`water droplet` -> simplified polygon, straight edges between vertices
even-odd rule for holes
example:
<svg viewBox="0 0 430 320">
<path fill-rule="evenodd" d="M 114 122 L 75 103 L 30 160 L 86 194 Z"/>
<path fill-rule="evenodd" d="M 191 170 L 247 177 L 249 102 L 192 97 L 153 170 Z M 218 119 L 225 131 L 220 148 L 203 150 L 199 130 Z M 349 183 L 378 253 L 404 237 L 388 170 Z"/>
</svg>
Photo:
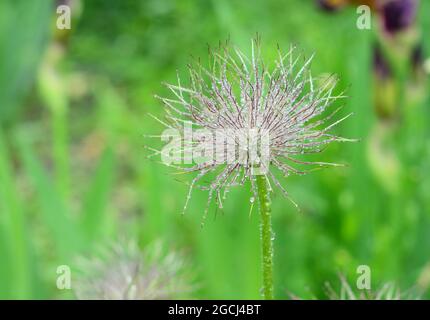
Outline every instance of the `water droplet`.
<svg viewBox="0 0 430 320">
<path fill-rule="evenodd" d="M 254 203 L 255 202 L 255 198 L 253 197 L 250 198 L 250 203 Z"/>
<path fill-rule="evenodd" d="M 263 296 L 264 296 L 264 287 L 261 287 L 259 291 L 260 295 Z"/>
</svg>

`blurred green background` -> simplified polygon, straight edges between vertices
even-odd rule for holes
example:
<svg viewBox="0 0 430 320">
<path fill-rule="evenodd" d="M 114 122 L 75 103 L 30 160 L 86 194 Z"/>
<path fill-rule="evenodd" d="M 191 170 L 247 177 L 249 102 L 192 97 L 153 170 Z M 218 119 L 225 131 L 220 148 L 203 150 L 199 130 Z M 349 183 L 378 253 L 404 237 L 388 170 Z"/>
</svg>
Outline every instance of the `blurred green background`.
<svg viewBox="0 0 430 320">
<path fill-rule="evenodd" d="M 277 42 L 286 51 L 292 42 L 298 45 L 305 55 L 316 54 L 312 67 L 313 75 L 336 73 L 340 78 L 340 88 L 347 88 L 348 99 L 343 111 L 356 113 L 336 129 L 338 134 L 362 140 L 358 143 L 332 145 L 323 155 L 324 160 L 349 164 L 347 168 L 328 168 L 303 177 L 290 177 L 283 183 L 301 208 L 300 213 L 278 192 L 274 192 L 273 219 L 275 234 L 275 286 L 277 298 L 289 298 L 291 293 L 304 298 L 323 297 L 324 282 L 329 281 L 336 287 L 339 271 L 355 282 L 357 266 L 365 264 L 372 269 L 372 287 L 394 280 L 402 289 L 418 288 L 424 299 L 430 297 L 427 289 L 430 284 L 430 108 L 429 85 L 424 74 L 410 74 L 398 80 L 397 74 L 381 84 L 375 76 L 372 66 L 373 51 L 380 34 L 376 15 L 371 30 L 356 29 L 357 14 L 354 5 L 329 15 L 315 5 L 315 1 L 291 0 L 260 0 L 240 1 L 218 0 L 115 0 L 67 1 L 73 13 L 71 30 L 56 30 L 56 2 L 47 0 L 5 0 L 0 4 L 0 298 L 71 299 L 72 291 L 56 289 L 57 265 L 73 265 L 77 256 L 90 254 L 99 244 L 122 237 L 137 238 L 141 247 L 160 239 L 172 248 L 185 252 L 199 287 L 191 298 L 260 299 L 259 215 L 256 209 L 249 218 L 251 190 L 245 187 L 231 192 L 222 211 L 211 206 L 209 218 L 202 229 L 200 224 L 208 195 L 196 190 L 185 216 L 181 216 L 188 186 L 171 175 L 172 170 L 146 158 L 144 134 L 159 134 L 163 128 L 147 114 L 163 117 L 163 105 L 152 96 L 168 94 L 161 81 L 175 82 L 177 71 L 186 80 L 186 65 L 192 56 L 208 60 L 207 47 L 227 38 L 247 53 L 257 31 L 262 37 L 264 55 L 271 59 L 276 57 Z M 424 61 L 430 52 L 430 1 L 421 1 L 413 39 L 421 44 Z M 394 116 L 381 116 L 377 109 L 392 103 L 394 90 L 394 104 L 401 102 Z"/>
</svg>

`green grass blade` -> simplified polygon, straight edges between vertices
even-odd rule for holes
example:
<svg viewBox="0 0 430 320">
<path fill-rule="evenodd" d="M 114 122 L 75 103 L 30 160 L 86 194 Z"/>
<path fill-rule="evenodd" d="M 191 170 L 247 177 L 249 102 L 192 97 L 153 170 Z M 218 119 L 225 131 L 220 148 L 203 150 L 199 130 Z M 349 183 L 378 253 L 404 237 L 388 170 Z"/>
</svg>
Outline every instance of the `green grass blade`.
<svg viewBox="0 0 430 320">
<path fill-rule="evenodd" d="M 69 257 L 74 253 L 83 247 L 84 243 L 83 235 L 75 222 L 71 218 L 67 209 L 55 186 L 42 165 L 35 156 L 34 152 L 29 144 L 21 134 L 17 139 L 21 157 L 25 168 L 36 191 L 38 200 L 40 205 L 40 217 L 49 231 L 60 256 L 63 257 Z"/>
<path fill-rule="evenodd" d="M 88 192 L 87 192 L 84 203 L 83 214 L 83 228 L 90 240 L 98 236 L 103 232 L 103 228 L 106 217 L 102 214 L 105 212 L 108 202 L 110 193 L 114 179 L 114 171 L 115 161 L 113 152 L 111 148 L 107 148 L 104 152 L 100 160 L 94 177 Z"/>
<path fill-rule="evenodd" d="M 3 264 L 8 264 L 13 272 L 9 274 L 0 274 L 3 276 L 10 277 L 11 286 L 10 290 L 10 298 L 24 299 L 31 297 L 31 285 L 29 265 L 29 256 L 27 230 L 24 214 L 18 198 L 17 190 L 13 180 L 14 172 L 10 163 L 8 151 L 1 130 L 0 133 L 0 206 L 1 214 L 0 218 L 4 227 L 3 237 L 5 237 L 4 241 L 4 245 L 9 247 L 9 251 L 10 257 L 8 258 L 5 252 L 1 253 Z M 4 294 L 8 291 L 1 289 L 2 293 Z M 0 252 L 5 249 L 7 249 L 3 247 Z"/>
</svg>

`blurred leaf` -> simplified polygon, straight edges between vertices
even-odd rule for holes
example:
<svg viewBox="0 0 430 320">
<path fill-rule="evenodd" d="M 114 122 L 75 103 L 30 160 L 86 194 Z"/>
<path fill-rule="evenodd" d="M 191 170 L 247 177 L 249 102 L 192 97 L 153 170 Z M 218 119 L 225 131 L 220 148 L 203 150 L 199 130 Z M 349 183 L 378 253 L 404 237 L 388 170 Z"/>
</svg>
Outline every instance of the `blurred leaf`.
<svg viewBox="0 0 430 320">
<path fill-rule="evenodd" d="M 19 135 L 17 139 L 21 157 L 25 168 L 31 180 L 36 192 L 40 206 L 41 219 L 47 227 L 52 237 L 53 243 L 60 257 L 65 258 L 70 257 L 79 250 L 83 248 L 85 241 L 82 234 L 75 221 L 73 221 L 58 191 L 40 162 L 36 158 L 34 152 L 26 139 L 23 135 Z"/>
<path fill-rule="evenodd" d="M 13 180 L 14 172 L 13 167 L 9 160 L 8 148 L 5 144 L 3 134 L 0 129 L 0 206 L 2 213 L 1 217 L 5 229 L 4 236 L 8 238 L 5 243 L 9 245 L 11 255 L 9 259 L 2 256 L 4 260 L 9 262 L 13 272 L 11 279 L 12 286 L 11 295 L 12 298 L 24 299 L 31 296 L 30 264 L 28 242 L 28 232 L 25 218 L 21 204 L 18 195 L 16 186 Z"/>
<path fill-rule="evenodd" d="M 112 188 L 114 179 L 114 155 L 112 149 L 107 148 L 102 155 L 97 167 L 96 172 L 85 198 L 83 210 L 83 227 L 90 240 L 101 234 L 105 225 L 105 220 L 106 218 L 103 214 L 106 210 L 109 198 L 109 194 Z"/>
<path fill-rule="evenodd" d="M 22 99 L 29 89 L 34 79 L 37 66 L 48 39 L 50 28 L 51 17 L 53 12 L 51 0 L 8 0 L 0 2 L 0 98 L 1 104 L 0 111 L 0 123 L 5 123 L 17 114 L 17 107 L 21 106 Z"/>
</svg>

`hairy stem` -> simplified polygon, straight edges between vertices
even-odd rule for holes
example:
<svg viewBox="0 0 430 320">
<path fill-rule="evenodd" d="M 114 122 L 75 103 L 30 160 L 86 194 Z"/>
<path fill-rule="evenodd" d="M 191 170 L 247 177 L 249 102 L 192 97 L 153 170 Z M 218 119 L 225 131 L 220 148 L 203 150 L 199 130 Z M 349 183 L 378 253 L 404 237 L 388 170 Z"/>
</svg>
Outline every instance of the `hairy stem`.
<svg viewBox="0 0 430 320">
<path fill-rule="evenodd" d="M 256 179 L 257 185 L 259 202 L 260 206 L 261 224 L 260 228 L 261 236 L 262 260 L 263 289 L 263 296 L 265 300 L 270 300 L 274 298 L 273 293 L 273 248 L 271 218 L 271 204 L 270 197 L 265 176 L 263 175 L 257 175 Z"/>
</svg>

